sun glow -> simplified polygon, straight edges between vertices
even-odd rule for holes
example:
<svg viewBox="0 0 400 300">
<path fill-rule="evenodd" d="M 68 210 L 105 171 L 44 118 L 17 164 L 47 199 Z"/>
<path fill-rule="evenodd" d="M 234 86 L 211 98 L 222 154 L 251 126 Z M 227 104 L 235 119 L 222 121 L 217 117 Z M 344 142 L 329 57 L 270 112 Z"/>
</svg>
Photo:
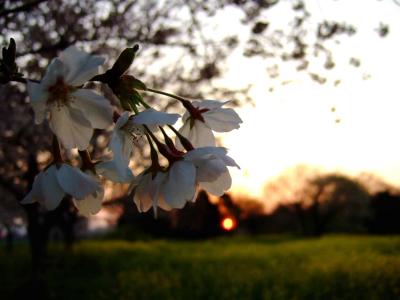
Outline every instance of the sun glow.
<svg viewBox="0 0 400 300">
<path fill-rule="evenodd" d="M 231 231 L 235 229 L 237 225 L 236 220 L 230 217 L 225 217 L 221 222 L 221 227 L 226 231 Z"/>
</svg>

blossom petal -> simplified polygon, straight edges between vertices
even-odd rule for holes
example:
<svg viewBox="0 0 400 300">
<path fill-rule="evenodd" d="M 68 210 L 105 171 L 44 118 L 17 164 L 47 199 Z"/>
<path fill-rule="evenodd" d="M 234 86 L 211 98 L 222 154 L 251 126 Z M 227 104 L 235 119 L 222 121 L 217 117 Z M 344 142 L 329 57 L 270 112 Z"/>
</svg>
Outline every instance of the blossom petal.
<svg viewBox="0 0 400 300">
<path fill-rule="evenodd" d="M 217 157 L 223 161 L 226 166 L 230 166 L 239 168 L 240 170 L 240 167 L 232 158 L 227 155 L 227 149 L 223 147 L 201 147 L 190 151 L 185 155 L 185 159 L 194 161 L 195 165 L 199 160 L 206 159 L 207 159 L 213 156 Z"/>
<path fill-rule="evenodd" d="M 60 203 L 64 197 L 65 193 L 61 188 L 56 178 L 57 168 L 53 165 L 46 170 L 38 174 L 34 181 L 31 192 L 22 200 L 21 204 L 27 204 L 36 202 L 36 201 L 44 205 L 47 210 L 52 210 L 56 208 Z"/>
<path fill-rule="evenodd" d="M 35 122 L 36 124 L 40 124 L 46 118 L 47 110 L 46 101 L 48 97 L 48 93 L 47 93 L 42 85 L 34 82 L 28 81 L 27 86 L 28 93 L 30 97 L 31 103 L 32 106 L 35 114 Z"/>
<path fill-rule="evenodd" d="M 60 77 L 63 78 L 65 73 L 65 67 L 62 61 L 58 58 L 54 58 L 49 65 L 46 71 L 46 73 L 42 79 L 40 83 L 45 91 L 47 88 L 55 84 L 56 82 Z"/>
<path fill-rule="evenodd" d="M 104 190 L 102 187 L 95 195 L 91 194 L 87 196 L 83 199 L 81 200 L 73 199 L 73 202 L 76 207 L 81 215 L 88 217 L 92 215 L 96 214 L 100 211 L 102 207 L 102 203 L 104 195 Z"/>
<path fill-rule="evenodd" d="M 128 166 L 125 166 L 122 170 L 115 160 L 108 160 L 110 161 L 106 161 L 96 164 L 96 172 L 100 175 L 101 175 L 114 182 L 121 183 L 127 183 L 131 182 L 134 178 L 134 176 L 131 170 Z"/>
<path fill-rule="evenodd" d="M 192 102 L 193 106 L 198 107 L 196 108 L 202 109 L 206 108 L 212 110 L 220 108 L 224 105 L 232 101 L 223 101 L 225 102 L 214 100 L 202 100 L 200 101 L 194 101 Z"/>
<path fill-rule="evenodd" d="M 63 51 L 60 55 L 60 59 L 65 65 L 66 70 L 65 79 L 68 84 L 74 86 L 79 86 L 83 84 L 99 73 L 99 67 L 106 61 L 103 57 L 92 55 L 80 50 L 74 46 L 70 46 Z"/>
<path fill-rule="evenodd" d="M 113 129 L 121 129 L 127 122 L 132 114 L 133 113 L 127 112 L 129 111 L 124 111 L 117 120 L 116 124 L 115 122 L 115 128 Z"/>
<path fill-rule="evenodd" d="M 140 175 L 140 178 L 139 183 L 135 191 L 134 198 L 134 202 L 136 205 L 139 212 L 147 212 L 152 206 L 152 196 L 150 192 L 152 187 L 152 174 L 150 173 L 146 173 L 148 174 Z"/>
<path fill-rule="evenodd" d="M 220 158 L 227 155 L 227 149 L 223 147 L 218 147 L 208 146 L 206 147 L 200 147 L 190 151 L 185 155 L 185 158 L 191 160 L 195 161 L 199 159 L 203 159 L 205 157 L 210 157 L 211 155 L 216 156 Z"/>
<path fill-rule="evenodd" d="M 192 162 L 186 161 L 179 161 L 174 163 L 168 172 L 167 180 L 164 186 L 163 191 L 167 204 L 174 208 L 183 208 L 186 202 L 192 200 L 194 196 L 196 188 L 195 183 L 196 170 Z"/>
<path fill-rule="evenodd" d="M 204 161 L 202 165 L 198 166 L 197 171 L 197 179 L 195 179 L 199 182 L 211 182 L 217 180 L 222 173 L 228 172 L 228 170 L 226 166 L 221 159 L 217 158 L 212 158 Z"/>
<path fill-rule="evenodd" d="M 69 149 L 78 148 L 79 150 L 83 150 L 87 148 L 89 144 L 93 131 L 92 127 L 85 117 L 81 111 L 66 107 L 53 107 L 50 112 L 50 119 L 49 123 L 50 127 L 60 140 L 65 148 Z"/>
<path fill-rule="evenodd" d="M 20 204 L 24 204 L 23 205 L 27 204 L 31 204 L 37 202 L 36 196 L 35 198 L 34 192 L 32 189 L 20 202 Z"/>
<path fill-rule="evenodd" d="M 157 218 L 158 212 L 158 207 L 168 211 L 171 210 L 171 206 L 166 202 L 164 194 L 164 185 L 166 181 L 167 177 L 167 173 L 158 172 L 153 180 L 155 184 L 155 188 L 153 188 L 152 198 L 153 206 L 154 217 Z"/>
<path fill-rule="evenodd" d="M 104 129 L 112 125 L 113 121 L 112 117 L 113 115 L 113 109 L 110 103 L 107 99 L 91 90 L 87 89 L 79 89 L 70 95 L 74 97 L 74 101 L 71 102 L 71 106 L 77 109 L 82 111 L 85 116 L 90 122 L 93 128 Z"/>
<path fill-rule="evenodd" d="M 82 200 L 83 199 L 91 194 L 94 194 L 101 190 L 101 186 L 98 181 L 97 181 L 89 175 L 84 173 L 78 169 L 73 167 L 66 164 L 63 164 L 56 174 L 57 179 L 60 185 L 65 192 L 78 200 Z"/>
<path fill-rule="evenodd" d="M 132 116 L 132 121 L 137 124 L 162 126 L 167 124 L 171 125 L 175 124 L 178 119 L 180 118 L 180 114 L 174 114 L 163 112 L 158 111 L 151 108 L 149 108 L 139 113 L 133 117 Z"/>
<path fill-rule="evenodd" d="M 43 177 L 40 181 L 41 196 L 43 196 L 43 199 L 38 199 L 38 201 L 43 203 L 46 209 L 51 210 L 55 209 L 60 203 L 64 197 L 65 193 L 62 189 L 56 177 L 57 172 L 57 168 L 53 165 L 43 172 Z"/>
<path fill-rule="evenodd" d="M 211 110 L 202 114 L 203 117 L 207 125 L 213 130 L 219 132 L 226 132 L 230 131 L 234 129 L 237 129 L 241 126 L 239 125 L 242 121 L 238 114 L 231 108 L 220 108 L 222 109 Z"/>
<path fill-rule="evenodd" d="M 215 146 L 215 138 L 213 133 L 210 128 L 205 125 L 202 121 L 196 120 L 194 121 L 194 125 L 191 129 L 191 119 L 188 119 L 184 124 L 178 131 L 191 142 L 194 147 Z M 177 137 L 176 142 L 178 148 L 181 149 L 183 148 Z"/>
<path fill-rule="evenodd" d="M 113 159 L 120 171 L 125 169 L 129 164 L 129 163 L 133 149 L 132 143 L 128 135 L 124 132 L 119 129 L 114 130 L 110 139 L 109 146 L 114 155 Z"/>
<path fill-rule="evenodd" d="M 219 176 L 217 180 L 210 182 L 201 182 L 199 183 L 201 188 L 202 188 L 213 195 L 217 196 L 221 196 L 231 187 L 232 181 L 231 177 L 228 171 L 223 173 Z"/>
</svg>

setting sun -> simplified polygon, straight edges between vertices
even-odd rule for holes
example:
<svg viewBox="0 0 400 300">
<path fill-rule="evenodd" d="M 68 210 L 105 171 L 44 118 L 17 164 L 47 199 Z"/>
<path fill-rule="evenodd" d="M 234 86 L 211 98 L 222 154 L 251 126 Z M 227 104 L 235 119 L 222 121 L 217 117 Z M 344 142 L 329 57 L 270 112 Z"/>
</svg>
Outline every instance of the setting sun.
<svg viewBox="0 0 400 300">
<path fill-rule="evenodd" d="M 236 221 L 232 218 L 230 217 L 226 217 L 222 220 L 221 225 L 221 227 L 225 230 L 227 231 L 231 231 L 235 229 L 237 225 Z"/>
</svg>

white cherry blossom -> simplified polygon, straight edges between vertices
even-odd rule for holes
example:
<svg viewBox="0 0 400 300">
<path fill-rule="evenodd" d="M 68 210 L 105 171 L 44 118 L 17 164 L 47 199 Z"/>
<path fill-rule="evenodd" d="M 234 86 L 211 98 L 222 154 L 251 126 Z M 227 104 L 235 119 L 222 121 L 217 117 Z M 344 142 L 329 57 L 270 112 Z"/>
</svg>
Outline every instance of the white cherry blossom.
<svg viewBox="0 0 400 300">
<path fill-rule="evenodd" d="M 101 184 L 100 178 L 95 174 L 90 171 L 87 171 L 86 174 L 90 176 L 97 184 L 99 187 L 94 193 L 90 193 L 85 197 L 81 199 L 75 198 L 72 199 L 75 206 L 80 214 L 86 217 L 96 214 L 100 211 L 102 207 L 102 203 L 104 196 L 104 189 Z"/>
<path fill-rule="evenodd" d="M 115 183 L 131 183 L 134 179 L 135 178 L 131 170 L 127 164 L 124 168 L 118 168 L 118 164 L 116 160 L 112 159 L 113 160 L 103 161 L 95 165 L 96 173 Z"/>
<path fill-rule="evenodd" d="M 59 57 L 52 60 L 45 75 L 40 83 L 29 81 L 27 86 L 33 109 L 35 113 L 35 123 L 41 123 L 44 119 L 48 118 L 50 127 L 62 143 L 66 149 L 77 148 L 82 151 L 88 147 L 93 132 L 93 128 L 105 129 L 112 124 L 112 107 L 107 99 L 91 90 L 87 89 L 83 89 L 80 87 L 94 76 L 99 73 L 99 67 L 105 62 L 104 58 L 98 56 L 94 56 L 80 50 L 73 46 L 70 46 L 61 53 Z"/>
<path fill-rule="evenodd" d="M 162 112 L 149 108 L 135 115 L 129 112 L 124 112 L 118 119 L 115 125 L 111 138 L 109 146 L 113 153 L 115 162 L 118 169 L 123 173 L 129 163 L 132 154 L 134 143 L 146 133 L 143 124 L 154 130 L 159 126 L 168 125 L 174 125 L 181 115 L 177 114 L 173 114 Z"/>
<path fill-rule="evenodd" d="M 134 202 L 136 205 L 139 212 L 146 212 L 152 207 L 153 207 L 154 214 L 157 218 L 157 208 L 159 207 L 165 210 L 171 210 L 171 207 L 166 203 L 164 195 L 162 191 L 165 183 L 166 173 L 162 172 L 154 172 L 145 171 L 138 176 L 135 183 L 136 187 L 134 195 Z"/>
<path fill-rule="evenodd" d="M 135 183 L 136 187 L 135 191 L 134 200 L 139 212 L 147 212 L 152 206 L 155 214 L 157 216 L 157 207 L 167 210 L 174 208 L 183 208 L 187 202 L 193 202 L 195 199 L 197 187 L 195 182 L 196 176 L 196 171 L 193 163 L 184 160 L 180 160 L 175 162 L 166 170 L 154 172 L 146 171 L 139 175 Z"/>
<path fill-rule="evenodd" d="M 199 187 L 216 196 L 222 196 L 231 186 L 232 180 L 227 166 L 240 168 L 233 159 L 227 155 L 227 149 L 220 147 L 203 147 L 192 150 L 185 154 L 184 159 L 189 162 L 193 163 L 196 169 L 196 181 L 199 185 Z"/>
<path fill-rule="evenodd" d="M 77 200 L 84 200 L 88 197 L 99 194 L 102 189 L 101 185 L 91 176 L 86 174 L 80 170 L 67 164 L 63 164 L 59 167 L 53 164 L 48 168 L 38 174 L 33 183 L 32 189 L 22 201 L 21 204 L 26 204 L 38 202 L 43 205 L 46 209 L 51 210 L 55 209 L 66 195 L 70 195 Z"/>
<path fill-rule="evenodd" d="M 179 131 L 182 135 L 189 139 L 193 146 L 196 147 L 214 146 L 216 145 L 213 131 L 220 132 L 228 132 L 239 128 L 242 121 L 238 114 L 231 108 L 223 108 L 224 105 L 231 101 L 222 102 L 213 100 L 204 100 L 198 101 L 191 102 L 192 112 L 186 111 L 182 118 L 183 124 Z M 182 149 L 179 141 L 177 138 L 177 146 Z"/>
</svg>

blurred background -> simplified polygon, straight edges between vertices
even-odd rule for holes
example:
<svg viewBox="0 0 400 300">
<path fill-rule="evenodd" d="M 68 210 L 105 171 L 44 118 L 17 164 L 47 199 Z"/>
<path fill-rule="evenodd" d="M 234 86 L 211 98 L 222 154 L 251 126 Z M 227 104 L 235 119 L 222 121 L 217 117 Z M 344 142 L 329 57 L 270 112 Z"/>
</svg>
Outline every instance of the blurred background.
<svg viewBox="0 0 400 300">
<path fill-rule="evenodd" d="M 2 281 L 0 292 L 8 298 L 21 298 L 35 293 L 44 299 L 111 299 L 184 299 L 191 297 L 198 299 L 400 299 L 400 293 L 400 200 L 400 142 L 395 137 L 400 124 L 398 98 L 400 2 L 395 0 L 222 0 L 218 1 L 96 0 L 6 0 L 0 2 L 0 44 L 5 47 L 12 36 L 16 40 L 19 69 L 29 78 L 40 79 L 51 59 L 68 46 L 73 45 L 108 58 L 106 67 L 111 66 L 122 50 L 137 43 L 141 48 L 129 72 L 150 87 L 174 93 L 190 99 L 208 99 L 229 100 L 244 121 L 240 129 L 217 137 L 218 141 L 241 166 L 241 170 L 232 170 L 233 185 L 229 193 L 219 198 L 200 193 L 196 202 L 180 210 L 161 212 L 156 220 L 151 213 L 139 214 L 126 185 L 106 183 L 106 198 L 101 213 L 88 219 L 78 215 L 68 198 L 54 211 L 48 213 L 36 204 L 21 206 L 19 202 L 29 190 L 37 173 L 51 161 L 50 145 L 51 134 L 47 124 L 35 125 L 24 84 L 0 85 L 0 225 Z M 91 152 L 95 159 L 111 156 L 107 148 L 109 132 L 95 131 Z M 136 175 L 149 164 L 149 150 L 144 143 L 137 146 L 131 166 Z M 183 113 L 182 107 L 164 97 L 142 94 L 156 108 Z M 73 151 L 64 153 L 73 164 L 78 163 L 78 154 Z M 111 95 L 104 87 L 93 84 L 94 88 Z"/>
</svg>

